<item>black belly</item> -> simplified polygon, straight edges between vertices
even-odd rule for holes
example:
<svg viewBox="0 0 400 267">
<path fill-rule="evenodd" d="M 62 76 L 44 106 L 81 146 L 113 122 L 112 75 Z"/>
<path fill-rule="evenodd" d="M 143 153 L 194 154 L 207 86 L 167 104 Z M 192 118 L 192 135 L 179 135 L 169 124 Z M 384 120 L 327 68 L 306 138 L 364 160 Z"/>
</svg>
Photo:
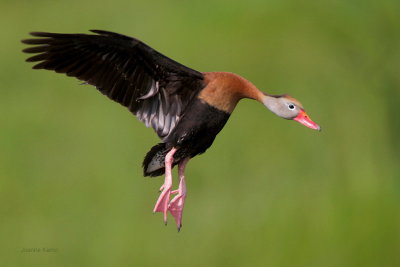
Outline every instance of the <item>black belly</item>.
<svg viewBox="0 0 400 267">
<path fill-rule="evenodd" d="M 178 161 L 186 157 L 193 157 L 206 151 L 212 144 L 216 136 L 223 128 L 229 118 L 230 114 L 220 110 L 208 104 L 202 100 L 196 99 L 188 106 L 184 112 L 184 116 L 180 119 L 176 127 L 164 141 L 168 148 L 177 147 L 178 149 L 174 157 Z"/>
<path fill-rule="evenodd" d="M 229 113 L 219 110 L 201 100 L 196 99 L 188 106 L 184 112 L 184 114 L 174 129 L 163 141 L 163 142 L 153 147 L 147 154 L 143 162 L 144 176 L 158 176 L 164 174 L 165 170 L 164 165 L 166 155 L 171 148 L 174 147 L 178 149 L 174 155 L 174 160 L 173 165 L 177 164 L 183 159 L 188 157 L 191 158 L 206 151 L 212 144 L 216 136 L 224 126 L 230 115 Z"/>
</svg>

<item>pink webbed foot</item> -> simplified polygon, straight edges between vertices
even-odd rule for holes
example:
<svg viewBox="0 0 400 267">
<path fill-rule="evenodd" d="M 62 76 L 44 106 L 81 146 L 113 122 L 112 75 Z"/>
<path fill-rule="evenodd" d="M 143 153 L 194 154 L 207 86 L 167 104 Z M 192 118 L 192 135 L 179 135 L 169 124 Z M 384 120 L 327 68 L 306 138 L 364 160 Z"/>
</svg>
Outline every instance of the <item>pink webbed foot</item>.
<svg viewBox="0 0 400 267">
<path fill-rule="evenodd" d="M 162 212 L 164 215 L 164 223 L 167 224 L 167 218 L 168 204 L 170 199 L 171 189 L 171 185 L 167 186 L 163 185 L 163 190 L 160 195 L 153 210 L 154 214 L 156 212 Z"/>
<path fill-rule="evenodd" d="M 179 189 L 177 190 L 172 191 L 171 193 L 177 193 L 177 195 L 171 200 L 169 204 L 168 209 L 174 218 L 179 232 L 182 225 L 182 216 L 186 195 L 186 187 L 184 179 L 181 179 L 179 187 Z"/>
<path fill-rule="evenodd" d="M 184 173 L 185 167 L 190 158 L 183 159 L 179 164 L 178 172 L 180 181 L 178 190 L 171 191 L 172 185 L 172 172 L 171 172 L 173 160 L 173 156 L 177 149 L 173 148 L 165 157 L 165 180 L 163 184 L 160 189 L 161 193 L 159 197 L 153 210 L 153 212 L 162 212 L 164 216 L 164 223 L 167 224 L 167 213 L 169 210 L 176 222 L 177 227 L 179 232 L 182 225 L 182 216 L 186 194 L 186 187 Z M 171 194 L 177 194 L 174 198 L 170 201 Z"/>
<path fill-rule="evenodd" d="M 177 149 L 176 148 L 172 148 L 167 154 L 165 158 L 165 179 L 164 183 L 161 187 L 160 190 L 162 190 L 161 194 L 159 197 L 153 210 L 153 212 L 162 212 L 164 215 L 164 223 L 167 224 L 167 219 L 168 205 L 170 198 L 172 183 L 172 174 L 171 172 L 173 160 L 173 156 Z"/>
<path fill-rule="evenodd" d="M 178 174 L 179 172 L 179 177 L 180 181 L 178 190 L 175 190 L 170 193 L 174 194 L 178 194 L 170 201 L 168 208 L 168 209 L 174 218 L 179 232 L 182 226 L 182 215 L 185 202 L 186 194 L 186 186 L 184 172 L 186 165 L 189 160 L 189 158 L 185 158 L 179 165 Z"/>
</svg>

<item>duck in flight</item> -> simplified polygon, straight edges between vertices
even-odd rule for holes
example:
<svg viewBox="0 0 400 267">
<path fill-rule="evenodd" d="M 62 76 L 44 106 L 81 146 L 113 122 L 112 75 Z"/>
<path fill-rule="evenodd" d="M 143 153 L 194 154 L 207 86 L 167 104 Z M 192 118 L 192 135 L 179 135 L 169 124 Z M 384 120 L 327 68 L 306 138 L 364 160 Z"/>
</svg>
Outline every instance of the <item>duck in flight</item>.
<svg viewBox="0 0 400 267">
<path fill-rule="evenodd" d="M 153 211 L 162 213 L 166 224 L 168 211 L 173 215 L 179 232 L 182 225 L 182 214 L 186 198 L 185 167 L 190 159 L 205 152 L 212 144 L 216 136 L 224 126 L 238 102 L 244 98 L 254 99 L 262 104 L 279 117 L 296 121 L 314 130 L 320 130 L 320 127 L 309 118 L 300 102 L 288 95 L 271 95 L 260 91 L 252 83 L 238 75 L 226 72 L 199 72 L 183 65 L 163 55 L 137 39 L 108 31 L 98 30 L 90 30 L 95 34 L 69 34 L 38 32 L 30 33 L 34 38 L 23 40 L 24 44 L 31 45 L 22 52 L 34 54 L 25 61 L 36 62 L 32 69 L 45 69 L 75 77 L 88 84 L 95 86 L 101 93 L 124 106 L 148 127 L 152 127 L 162 141 L 150 149 L 143 161 L 144 176 L 159 176 L 165 174 L 165 180 L 160 189 L 161 192 Z M 179 185 L 177 190 L 172 190 L 172 168 L 178 164 Z"/>
</svg>

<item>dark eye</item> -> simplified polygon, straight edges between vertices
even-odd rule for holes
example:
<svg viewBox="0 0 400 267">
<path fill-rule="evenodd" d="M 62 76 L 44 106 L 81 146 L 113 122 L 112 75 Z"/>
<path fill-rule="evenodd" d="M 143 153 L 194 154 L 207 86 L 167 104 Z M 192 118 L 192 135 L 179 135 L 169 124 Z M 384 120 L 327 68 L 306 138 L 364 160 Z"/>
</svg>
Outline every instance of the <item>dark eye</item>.
<svg viewBox="0 0 400 267">
<path fill-rule="evenodd" d="M 294 110 L 295 108 L 296 107 L 292 104 L 289 104 L 288 107 L 290 110 Z"/>
</svg>

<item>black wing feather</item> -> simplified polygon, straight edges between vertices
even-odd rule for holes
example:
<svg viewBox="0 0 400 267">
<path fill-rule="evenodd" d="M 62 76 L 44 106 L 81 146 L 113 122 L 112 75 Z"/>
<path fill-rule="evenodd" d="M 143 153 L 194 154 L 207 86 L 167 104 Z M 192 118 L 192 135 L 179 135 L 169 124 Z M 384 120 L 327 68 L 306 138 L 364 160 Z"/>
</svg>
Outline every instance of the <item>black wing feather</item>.
<svg viewBox="0 0 400 267">
<path fill-rule="evenodd" d="M 110 98 L 126 107 L 149 127 L 153 128 L 161 139 L 169 135 L 176 125 L 187 105 L 203 86 L 203 75 L 163 55 L 137 39 L 111 32 L 99 30 L 91 30 L 94 34 L 70 34 L 39 32 L 34 32 L 30 35 L 39 38 L 23 40 L 22 42 L 31 46 L 22 51 L 26 53 L 35 54 L 27 59 L 28 62 L 37 62 L 32 68 L 52 70 L 77 78 L 95 86 L 101 92 Z"/>
</svg>

